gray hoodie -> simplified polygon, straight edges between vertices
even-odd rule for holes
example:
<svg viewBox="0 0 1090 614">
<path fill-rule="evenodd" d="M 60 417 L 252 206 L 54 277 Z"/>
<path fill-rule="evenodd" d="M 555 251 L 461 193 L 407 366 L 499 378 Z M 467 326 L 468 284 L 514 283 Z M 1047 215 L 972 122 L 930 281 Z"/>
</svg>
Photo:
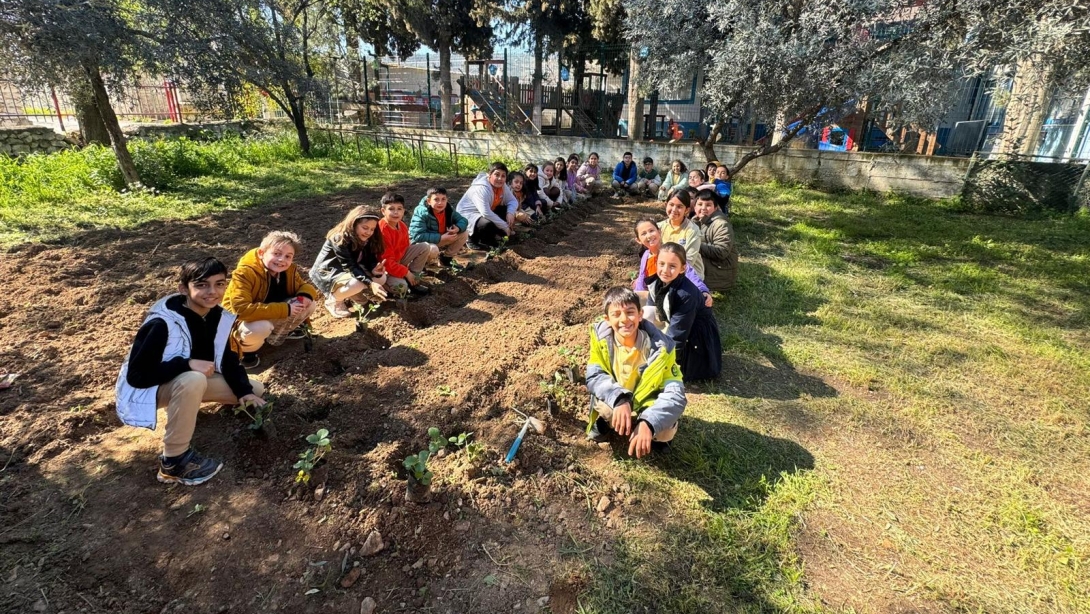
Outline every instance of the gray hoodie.
<svg viewBox="0 0 1090 614">
<path fill-rule="evenodd" d="M 492 185 L 488 182 L 488 173 L 480 173 L 474 180 L 457 204 L 456 211 L 468 220 L 468 229 L 470 236 L 474 234 L 476 223 L 482 217 L 492 222 L 502 230 L 507 231 L 508 227 L 505 215 L 512 215 L 518 210 L 518 202 L 508 186 L 504 185 L 501 208 L 506 204 L 506 212 L 503 218 L 490 209 L 494 194 Z"/>
</svg>

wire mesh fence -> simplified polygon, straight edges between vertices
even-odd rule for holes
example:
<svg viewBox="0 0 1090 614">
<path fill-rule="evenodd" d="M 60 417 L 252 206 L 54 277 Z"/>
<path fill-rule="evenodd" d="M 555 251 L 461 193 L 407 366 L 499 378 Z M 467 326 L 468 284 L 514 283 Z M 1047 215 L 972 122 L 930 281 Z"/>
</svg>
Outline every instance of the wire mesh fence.
<svg viewBox="0 0 1090 614">
<path fill-rule="evenodd" d="M 1049 212 L 1071 213 L 1081 208 L 1090 208 L 1090 159 L 1063 160 L 1057 159 L 1042 161 L 1040 156 L 1024 156 L 1012 154 L 1002 154 L 983 159 L 973 158 L 966 176 L 961 196 L 962 206 L 968 210 L 983 213 L 1022 215 Z"/>
</svg>

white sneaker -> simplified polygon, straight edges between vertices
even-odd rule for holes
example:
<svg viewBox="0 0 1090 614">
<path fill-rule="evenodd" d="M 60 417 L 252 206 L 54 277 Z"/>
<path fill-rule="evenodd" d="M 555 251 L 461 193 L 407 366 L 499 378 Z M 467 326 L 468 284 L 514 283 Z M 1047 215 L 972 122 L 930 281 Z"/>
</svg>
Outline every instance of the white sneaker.
<svg viewBox="0 0 1090 614">
<path fill-rule="evenodd" d="M 325 307 L 332 317 L 340 319 L 351 317 L 352 313 L 345 301 L 341 300 L 340 301 L 336 300 L 330 295 L 325 301 Z"/>
</svg>

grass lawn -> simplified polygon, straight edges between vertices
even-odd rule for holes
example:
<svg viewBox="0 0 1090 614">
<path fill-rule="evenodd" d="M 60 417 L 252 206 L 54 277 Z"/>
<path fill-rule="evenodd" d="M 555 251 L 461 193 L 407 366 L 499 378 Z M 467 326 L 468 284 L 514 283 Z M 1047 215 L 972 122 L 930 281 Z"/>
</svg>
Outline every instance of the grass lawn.
<svg viewBox="0 0 1090 614">
<path fill-rule="evenodd" d="M 620 478 L 629 524 L 608 558 L 587 559 L 582 543 L 571 548 L 572 573 L 581 577 L 583 613 L 855 610 L 859 611 L 1090 612 L 1090 446 L 1087 426 L 1090 414 L 1090 221 L 1086 216 L 1025 220 L 960 214 L 938 203 L 866 194 L 833 195 L 782 186 L 742 184 L 735 198 L 735 228 L 742 258 L 739 286 L 716 302 L 725 349 L 725 374 L 716 385 L 690 386 L 690 404 L 673 449 L 649 462 L 616 460 L 604 469 Z M 92 150 L 35 158 L 20 166 L 0 158 L 0 247 L 95 227 L 134 227 L 147 220 L 198 216 L 208 212 L 331 193 L 420 176 L 407 159 L 401 170 L 384 171 L 376 153 L 335 150 L 304 159 L 284 139 L 247 144 L 165 145 L 136 152 L 144 170 L 167 187 L 161 192 L 115 193 L 109 152 Z"/>
<path fill-rule="evenodd" d="M 716 386 L 696 386 L 673 451 L 652 463 L 616 462 L 646 520 L 632 527 L 611 561 L 584 561 L 591 585 L 583 612 L 859 611 L 1090 612 L 1090 443 L 1087 430 L 1090 409 L 1090 220 L 1083 216 L 1031 221 L 958 214 L 937 203 L 865 194 L 836 195 L 772 185 L 745 185 L 736 197 L 735 227 L 743 260 L 737 289 L 717 301 L 725 352 L 725 375 Z"/>
</svg>

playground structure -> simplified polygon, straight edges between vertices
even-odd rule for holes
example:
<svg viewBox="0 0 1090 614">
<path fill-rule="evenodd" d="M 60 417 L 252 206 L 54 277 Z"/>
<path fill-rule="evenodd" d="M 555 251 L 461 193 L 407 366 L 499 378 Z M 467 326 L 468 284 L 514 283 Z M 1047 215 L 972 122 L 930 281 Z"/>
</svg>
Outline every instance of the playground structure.
<svg viewBox="0 0 1090 614">
<path fill-rule="evenodd" d="M 558 84 L 553 86 L 541 85 L 540 125 L 534 123 L 535 105 L 533 85 L 508 75 L 506 59 L 466 60 L 465 76 L 459 78 L 458 84 L 461 89 L 462 118 L 469 118 L 460 122 L 456 118 L 454 128 L 470 131 L 497 131 L 530 134 L 612 137 L 616 135 L 625 98 L 623 93 L 608 93 L 602 88 L 581 87 L 565 90 Z M 584 82 L 595 75 L 587 74 L 584 78 Z"/>
</svg>

